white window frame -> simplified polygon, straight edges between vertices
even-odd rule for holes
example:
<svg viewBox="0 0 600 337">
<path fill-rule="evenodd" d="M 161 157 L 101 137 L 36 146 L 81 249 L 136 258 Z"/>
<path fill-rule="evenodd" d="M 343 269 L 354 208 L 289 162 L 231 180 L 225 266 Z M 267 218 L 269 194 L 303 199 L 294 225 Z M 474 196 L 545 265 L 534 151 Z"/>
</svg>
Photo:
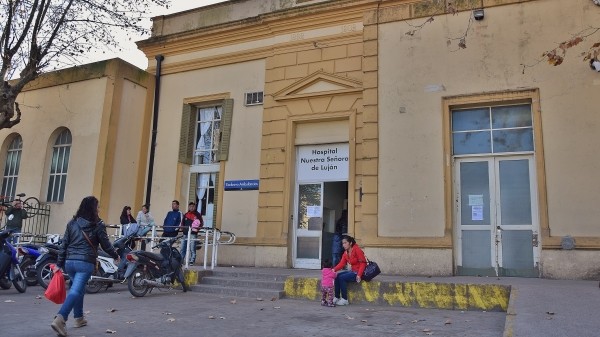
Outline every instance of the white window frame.
<svg viewBox="0 0 600 337">
<path fill-rule="evenodd" d="M 223 105 L 212 105 L 210 106 L 204 106 L 196 107 L 196 113 L 195 144 L 192 165 L 211 165 L 217 162 L 216 157 L 220 140 L 222 129 Z M 210 140 L 203 138 L 202 127 L 206 125 L 206 123 L 210 123 L 203 133 L 212 135 Z M 202 119 L 202 112 L 212 113 L 212 117 L 209 119 Z M 203 141 L 210 146 L 200 148 L 200 143 Z M 210 155 L 208 160 L 202 159 L 207 151 Z M 219 115 L 219 118 L 214 118 L 216 111 Z"/>
<path fill-rule="evenodd" d="M 1 194 L 5 197 L 10 197 L 10 199 L 14 199 L 16 192 L 16 186 L 18 181 L 18 177 L 20 166 L 20 162 L 23 144 L 22 137 L 18 134 L 11 142 L 7 150 L 5 165 L 2 182 L 2 187 Z"/>
<path fill-rule="evenodd" d="M 70 151 L 72 144 L 72 136 L 69 130 L 65 129 L 57 136 L 52 149 L 52 154 L 49 165 L 48 180 L 48 188 L 46 202 L 63 202 L 66 186 L 70 155 Z"/>
</svg>

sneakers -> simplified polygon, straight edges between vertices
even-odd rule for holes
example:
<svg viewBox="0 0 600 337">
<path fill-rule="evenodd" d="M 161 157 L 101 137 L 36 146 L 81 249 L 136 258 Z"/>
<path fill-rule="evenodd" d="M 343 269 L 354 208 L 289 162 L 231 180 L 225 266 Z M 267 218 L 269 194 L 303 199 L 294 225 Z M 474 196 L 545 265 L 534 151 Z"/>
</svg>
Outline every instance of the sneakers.
<svg viewBox="0 0 600 337">
<path fill-rule="evenodd" d="M 81 318 L 75 318 L 74 321 L 74 326 L 75 328 L 79 328 L 87 325 L 87 320 L 83 317 L 79 317 Z"/>
<path fill-rule="evenodd" d="M 339 300 L 339 298 L 335 297 L 334 296 L 333 303 L 333 304 L 337 304 L 337 303 Z"/>
<path fill-rule="evenodd" d="M 335 303 L 338 306 L 344 306 L 349 305 L 349 304 L 348 300 L 341 298 Z"/>
<path fill-rule="evenodd" d="M 51 324 L 52 329 L 56 332 L 58 336 L 65 337 L 67 336 L 66 323 L 63 317 L 59 314 L 57 314 Z"/>
</svg>

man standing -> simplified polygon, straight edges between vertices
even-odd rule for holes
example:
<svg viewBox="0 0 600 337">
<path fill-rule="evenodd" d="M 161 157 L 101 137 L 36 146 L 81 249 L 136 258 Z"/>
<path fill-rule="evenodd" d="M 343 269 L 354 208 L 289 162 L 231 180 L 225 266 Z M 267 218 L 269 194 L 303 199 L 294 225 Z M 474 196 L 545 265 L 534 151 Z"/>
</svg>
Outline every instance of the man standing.
<svg viewBox="0 0 600 337">
<path fill-rule="evenodd" d="M 193 265 L 195 263 L 196 253 L 196 243 L 197 235 L 199 228 L 204 226 L 201 214 L 196 210 L 196 206 L 195 202 L 190 202 L 188 206 L 188 212 L 184 215 L 182 227 L 182 231 L 184 235 L 184 237 L 182 242 L 181 251 L 184 262 L 188 250 L 190 251 L 190 256 L 189 265 Z M 194 220 L 198 220 L 200 224 L 196 227 L 192 226 Z M 190 242 L 188 243 L 188 231 L 191 231 L 190 236 Z M 188 249 L 188 244 L 190 246 Z"/>
<path fill-rule="evenodd" d="M 23 219 L 28 218 L 27 213 L 22 207 L 22 203 L 20 199 L 16 199 L 7 209 L 5 213 L 7 217 L 6 229 L 13 230 L 14 233 L 22 233 Z M 18 240 L 18 236 L 12 236 L 12 243 L 16 244 Z"/>
<path fill-rule="evenodd" d="M 182 215 L 179 209 L 179 201 L 173 199 L 172 204 L 172 210 L 168 212 L 164 220 L 163 227 L 163 232 L 162 237 L 176 237 L 182 222 Z"/>
</svg>

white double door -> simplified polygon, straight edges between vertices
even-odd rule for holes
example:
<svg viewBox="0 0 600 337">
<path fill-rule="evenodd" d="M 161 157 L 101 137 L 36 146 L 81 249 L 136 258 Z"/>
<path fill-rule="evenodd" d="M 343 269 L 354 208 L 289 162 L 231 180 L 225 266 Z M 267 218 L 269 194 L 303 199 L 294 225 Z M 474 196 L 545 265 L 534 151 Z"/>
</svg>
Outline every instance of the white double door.
<svg viewBox="0 0 600 337">
<path fill-rule="evenodd" d="M 454 182 L 455 194 L 455 255 L 458 275 L 489 275 L 535 277 L 539 275 L 538 265 L 539 261 L 539 227 L 535 172 L 535 163 L 533 155 L 509 156 L 467 158 L 455 159 L 454 166 L 455 177 Z"/>
</svg>

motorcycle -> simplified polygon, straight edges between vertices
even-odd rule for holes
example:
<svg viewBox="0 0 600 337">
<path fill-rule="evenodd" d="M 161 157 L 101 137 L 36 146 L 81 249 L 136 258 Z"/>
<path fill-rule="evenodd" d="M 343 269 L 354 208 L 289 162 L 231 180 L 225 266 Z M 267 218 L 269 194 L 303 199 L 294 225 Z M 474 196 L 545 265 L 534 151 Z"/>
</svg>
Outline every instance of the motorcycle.
<svg viewBox="0 0 600 337">
<path fill-rule="evenodd" d="M 5 289 L 9 289 L 11 286 L 11 282 L 20 293 L 24 293 L 27 287 L 27 283 L 20 267 L 17 250 L 8 240 L 12 235 L 13 231 L 11 230 L 4 230 L 0 232 L 0 288 Z"/>
<path fill-rule="evenodd" d="M 35 270 L 37 282 L 45 289 L 47 288 L 53 274 L 51 269 L 51 265 L 57 263 L 58 258 L 58 254 L 60 247 L 61 242 L 59 241 L 55 243 L 47 243 L 42 247 L 40 247 L 38 251 L 41 255 L 36 259 L 35 266 Z M 68 274 L 63 273 L 65 280 L 69 280 Z"/>
<path fill-rule="evenodd" d="M 155 288 L 172 288 L 176 280 L 182 285 L 184 293 L 190 289 L 185 282 L 182 266 L 182 257 L 179 251 L 172 245 L 183 237 L 177 236 L 161 242 L 151 249 L 160 248 L 160 254 L 138 250 L 130 252 L 126 256 L 128 263 L 126 272 L 124 277 L 127 279 L 129 292 L 134 296 L 142 297 Z"/>
<path fill-rule="evenodd" d="M 127 262 L 125 257 L 131 250 L 131 242 L 136 238 L 136 233 L 133 233 L 127 236 L 124 236 L 114 241 L 113 245 L 121 259 L 121 263 L 117 266 L 114 259 L 103 251 L 99 249 L 95 270 L 86 285 L 85 289 L 87 293 L 97 293 L 103 288 L 107 289 L 109 287 L 114 283 L 125 281 L 125 270 Z"/>
<path fill-rule="evenodd" d="M 39 251 L 39 247 L 34 245 L 25 245 L 18 248 L 18 252 L 20 256 L 20 266 L 22 271 L 25 276 L 25 279 L 28 286 L 35 286 L 38 282 L 36 274 L 36 270 L 35 265 L 37 259 L 41 254 Z"/>
</svg>

